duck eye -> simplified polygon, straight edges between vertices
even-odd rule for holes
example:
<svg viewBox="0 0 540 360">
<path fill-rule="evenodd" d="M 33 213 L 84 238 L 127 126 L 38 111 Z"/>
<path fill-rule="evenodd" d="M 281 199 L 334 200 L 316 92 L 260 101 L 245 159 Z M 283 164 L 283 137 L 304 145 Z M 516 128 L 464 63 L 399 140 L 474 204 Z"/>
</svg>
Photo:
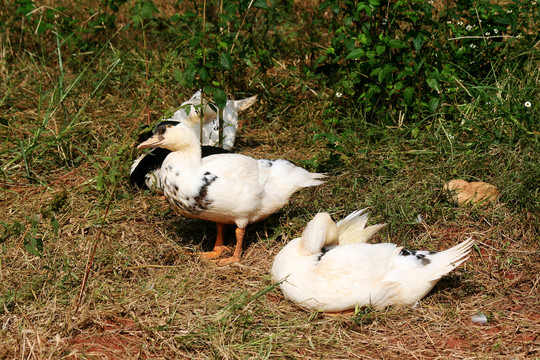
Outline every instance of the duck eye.
<svg viewBox="0 0 540 360">
<path fill-rule="evenodd" d="M 166 127 L 166 128 L 170 128 L 173 126 L 171 124 L 167 124 Z"/>
</svg>

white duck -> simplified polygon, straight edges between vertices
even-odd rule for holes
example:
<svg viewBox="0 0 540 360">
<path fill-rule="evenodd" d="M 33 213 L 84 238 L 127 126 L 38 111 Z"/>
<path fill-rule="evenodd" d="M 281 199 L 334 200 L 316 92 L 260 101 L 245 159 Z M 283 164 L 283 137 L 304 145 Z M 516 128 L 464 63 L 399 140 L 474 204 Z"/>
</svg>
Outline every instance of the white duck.
<svg viewBox="0 0 540 360">
<path fill-rule="evenodd" d="M 258 160 L 239 154 L 219 154 L 201 158 L 201 148 L 195 132 L 183 123 L 175 126 L 168 123 L 158 125 L 152 137 L 138 146 L 138 149 L 160 147 L 171 151 L 164 161 L 160 174 L 164 195 L 175 211 L 183 216 L 216 222 L 218 226 L 217 237 L 213 251 L 202 255 L 210 259 L 219 257 L 225 248 L 223 241 L 223 231 L 225 224 L 236 224 L 236 246 L 232 257 L 219 262 L 223 264 L 240 261 L 242 250 L 242 242 L 247 224 L 262 220 L 285 206 L 293 193 L 304 187 L 320 185 L 325 174 L 311 173 L 285 160 Z"/>
<path fill-rule="evenodd" d="M 238 113 L 246 109 L 255 103 L 257 95 L 251 97 L 239 100 L 227 100 L 225 108 L 223 110 L 223 148 L 230 151 L 234 146 L 236 134 L 238 126 Z M 180 109 L 175 112 L 171 118 L 167 119 L 169 121 L 174 121 L 186 124 L 194 131 L 200 140 L 201 102 L 202 92 L 199 90 L 187 101 L 181 104 Z M 203 128 L 202 145 L 218 146 L 219 142 L 219 119 L 217 105 L 210 103 L 204 96 L 202 102 L 203 106 Z"/>
<path fill-rule="evenodd" d="M 149 153 L 143 154 L 133 161 L 130 172 L 130 183 L 135 187 L 141 189 L 148 189 L 162 194 L 162 187 L 160 181 L 160 173 L 163 162 L 171 150 L 160 148 L 153 148 Z M 229 151 L 218 147 L 210 146 L 201 146 L 201 157 L 206 157 L 214 154 L 229 153 Z M 160 124 L 168 123 L 172 125 L 177 125 L 177 122 L 167 121 Z M 151 135 L 145 138 L 146 141 Z"/>
<path fill-rule="evenodd" d="M 279 286 L 285 297 L 304 308 L 333 312 L 348 310 L 364 306 L 379 308 L 400 304 L 413 306 L 429 292 L 441 278 L 466 260 L 473 243 L 470 238 L 443 252 L 411 251 L 390 243 L 366 244 L 367 240 L 382 228 L 384 224 L 371 226 L 364 229 L 368 216 L 364 209 L 353 213 L 336 224 L 327 213 L 319 213 L 310 221 L 300 237 L 289 242 L 276 256 L 271 270 L 274 282 L 281 282 Z"/>
<path fill-rule="evenodd" d="M 208 156 L 214 154 L 229 152 L 234 145 L 238 124 L 238 113 L 253 105 L 257 98 L 257 95 L 239 100 L 227 100 L 226 105 L 223 111 L 223 150 L 218 147 L 219 141 L 219 117 L 216 111 L 216 107 L 203 98 L 204 110 L 202 157 Z M 166 149 L 153 149 L 149 154 L 143 154 L 134 160 L 130 172 L 130 182 L 135 186 L 142 189 L 148 188 L 153 191 L 161 192 L 161 185 L 159 182 L 161 166 L 164 160 L 170 151 Z M 199 90 L 187 101 L 181 104 L 180 109 L 175 112 L 172 117 L 164 121 L 174 125 L 181 123 L 188 125 L 196 134 L 200 140 L 200 130 L 201 98 L 203 93 Z"/>
</svg>

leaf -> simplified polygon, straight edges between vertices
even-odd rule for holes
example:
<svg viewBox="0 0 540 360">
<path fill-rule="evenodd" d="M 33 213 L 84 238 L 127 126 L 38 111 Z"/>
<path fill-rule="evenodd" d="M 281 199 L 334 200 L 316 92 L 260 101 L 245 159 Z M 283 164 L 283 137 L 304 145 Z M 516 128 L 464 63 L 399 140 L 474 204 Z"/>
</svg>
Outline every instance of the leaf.
<svg viewBox="0 0 540 360">
<path fill-rule="evenodd" d="M 266 10 L 271 10 L 271 8 L 267 3 L 265 0 L 255 0 L 253 4 L 254 7 Z"/>
<path fill-rule="evenodd" d="M 403 95 L 403 97 L 407 105 L 412 105 L 412 99 L 414 91 L 414 88 L 412 87 L 408 87 L 404 90 Z"/>
<path fill-rule="evenodd" d="M 439 105 L 440 99 L 438 98 L 431 98 L 428 105 L 429 109 L 431 112 L 435 112 L 437 109 Z"/>
<path fill-rule="evenodd" d="M 54 215 L 53 215 L 51 219 L 51 225 L 54 233 L 57 238 L 59 231 L 59 225 L 58 221 Z"/>
<path fill-rule="evenodd" d="M 365 55 L 365 51 L 362 49 L 357 48 L 350 52 L 346 57 L 347 60 L 353 59 L 357 59 L 362 57 Z"/>
<path fill-rule="evenodd" d="M 434 78 L 429 78 L 431 79 L 427 79 L 427 83 L 431 88 L 439 93 L 440 93 L 440 86 L 438 80 Z"/>
<path fill-rule="evenodd" d="M 184 78 L 184 73 L 182 71 L 175 69 L 174 72 L 174 78 L 177 82 L 181 83 L 183 78 Z"/>
<path fill-rule="evenodd" d="M 366 54 L 366 56 L 370 59 L 374 59 L 376 55 L 375 51 L 369 50 L 371 51 L 367 51 Z"/>
<path fill-rule="evenodd" d="M 413 40 L 413 44 L 416 50 L 418 51 L 422 48 L 424 37 L 425 36 L 421 33 L 417 33 L 419 34 Z"/>
<path fill-rule="evenodd" d="M 189 65 L 186 69 L 184 73 L 184 78 L 187 83 L 191 85 L 194 81 L 196 73 L 196 69 L 193 65 Z"/>
<path fill-rule="evenodd" d="M 396 49 L 397 48 L 406 48 L 409 46 L 407 45 L 398 39 L 392 39 L 388 41 L 388 45 L 392 48 Z"/>
<path fill-rule="evenodd" d="M 33 255 L 37 256 L 41 256 L 41 252 L 43 251 L 43 242 L 41 238 L 34 237 L 30 237 L 30 239 L 25 239 L 24 244 L 26 250 Z"/>
<path fill-rule="evenodd" d="M 227 96 L 225 92 L 221 89 L 216 89 L 214 93 L 214 102 L 218 107 L 222 109 L 225 108 L 227 100 Z"/>
<path fill-rule="evenodd" d="M 206 68 L 205 67 L 201 67 L 198 71 L 200 77 L 203 82 L 206 82 L 208 80 L 209 76 L 209 74 Z"/>
<path fill-rule="evenodd" d="M 229 54 L 227 53 L 222 53 L 220 57 L 220 62 L 222 66 L 225 70 L 230 70 L 232 69 L 233 61 Z"/>
<path fill-rule="evenodd" d="M 380 46 L 376 46 L 376 51 L 377 55 L 381 55 L 386 49 L 387 48 L 383 45 L 378 45 Z"/>
<path fill-rule="evenodd" d="M 140 14 L 143 18 L 148 19 L 152 18 L 154 13 L 159 11 L 158 10 L 156 6 L 153 2 L 149 1 L 144 1 L 141 6 L 140 10 Z"/>
</svg>

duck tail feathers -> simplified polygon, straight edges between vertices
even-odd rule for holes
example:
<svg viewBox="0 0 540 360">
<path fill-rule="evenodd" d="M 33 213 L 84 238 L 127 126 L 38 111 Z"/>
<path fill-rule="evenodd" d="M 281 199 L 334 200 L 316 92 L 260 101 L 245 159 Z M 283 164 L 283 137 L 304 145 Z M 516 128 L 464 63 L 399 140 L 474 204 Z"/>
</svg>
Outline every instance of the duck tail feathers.
<svg viewBox="0 0 540 360">
<path fill-rule="evenodd" d="M 472 238 L 468 238 L 468 239 L 451 248 L 441 252 L 434 254 L 432 258 L 432 264 L 438 267 L 436 270 L 431 268 L 432 278 L 429 280 L 437 280 L 450 272 L 460 265 L 469 258 L 469 255 L 473 245 L 474 245 L 474 241 Z"/>
<path fill-rule="evenodd" d="M 309 187 L 316 186 L 320 185 L 324 183 L 323 179 L 326 177 L 326 174 L 320 173 L 307 173 L 309 174 L 309 178 L 299 186 L 304 187 Z"/>
<path fill-rule="evenodd" d="M 257 99 L 257 95 L 251 97 L 243 99 L 237 100 L 233 100 L 234 108 L 237 112 L 240 112 L 248 108 L 253 105 L 256 101 Z"/>
<path fill-rule="evenodd" d="M 359 210 L 352 213 L 337 223 L 338 227 L 340 245 L 346 245 L 356 243 L 365 243 L 387 224 L 378 224 L 370 226 L 366 228 L 366 224 L 369 218 L 369 213 L 366 212 L 367 208 Z"/>
</svg>

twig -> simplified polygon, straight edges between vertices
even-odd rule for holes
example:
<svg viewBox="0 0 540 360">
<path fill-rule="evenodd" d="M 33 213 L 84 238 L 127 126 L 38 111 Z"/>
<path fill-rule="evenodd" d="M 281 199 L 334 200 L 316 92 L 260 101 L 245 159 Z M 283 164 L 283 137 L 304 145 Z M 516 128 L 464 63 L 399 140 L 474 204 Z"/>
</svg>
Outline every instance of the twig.
<svg viewBox="0 0 540 360">
<path fill-rule="evenodd" d="M 476 36 L 464 36 L 452 38 L 447 39 L 450 41 L 452 40 L 471 39 L 485 39 L 504 38 L 516 38 L 516 37 L 508 35 L 503 35 L 485 36 L 478 35 Z"/>
<path fill-rule="evenodd" d="M 240 26 L 235 37 L 229 53 L 230 54 L 234 53 L 233 52 L 234 46 L 243 27 L 245 23 L 248 12 L 250 9 L 254 1 L 255 0 L 251 0 L 245 12 L 244 17 Z"/>
<path fill-rule="evenodd" d="M 453 75 L 454 80 L 466 91 L 468 95 L 472 97 L 471 93 L 468 90 L 461 82 L 461 81 L 454 76 Z"/>
<path fill-rule="evenodd" d="M 200 119 L 200 134 L 199 139 L 202 146 L 203 143 L 203 134 L 204 112 L 204 82 L 201 78 L 201 84 L 202 84 L 201 88 Z M 205 41 L 206 37 L 205 29 L 206 19 L 206 0 L 203 0 L 203 11 L 202 32 L 203 36 L 202 41 L 202 48 L 203 64 L 203 68 L 206 63 L 206 53 L 205 49 L 206 43 Z"/>
<path fill-rule="evenodd" d="M 27 316 L 23 309 L 22 309 L 18 303 L 16 304 L 19 310 L 22 314 L 23 316 L 30 325 L 34 332 L 36 336 L 38 347 L 39 352 L 40 354 L 40 358 L 43 353 L 42 347 L 42 343 L 41 339 L 37 330 L 33 324 Z"/>
</svg>

